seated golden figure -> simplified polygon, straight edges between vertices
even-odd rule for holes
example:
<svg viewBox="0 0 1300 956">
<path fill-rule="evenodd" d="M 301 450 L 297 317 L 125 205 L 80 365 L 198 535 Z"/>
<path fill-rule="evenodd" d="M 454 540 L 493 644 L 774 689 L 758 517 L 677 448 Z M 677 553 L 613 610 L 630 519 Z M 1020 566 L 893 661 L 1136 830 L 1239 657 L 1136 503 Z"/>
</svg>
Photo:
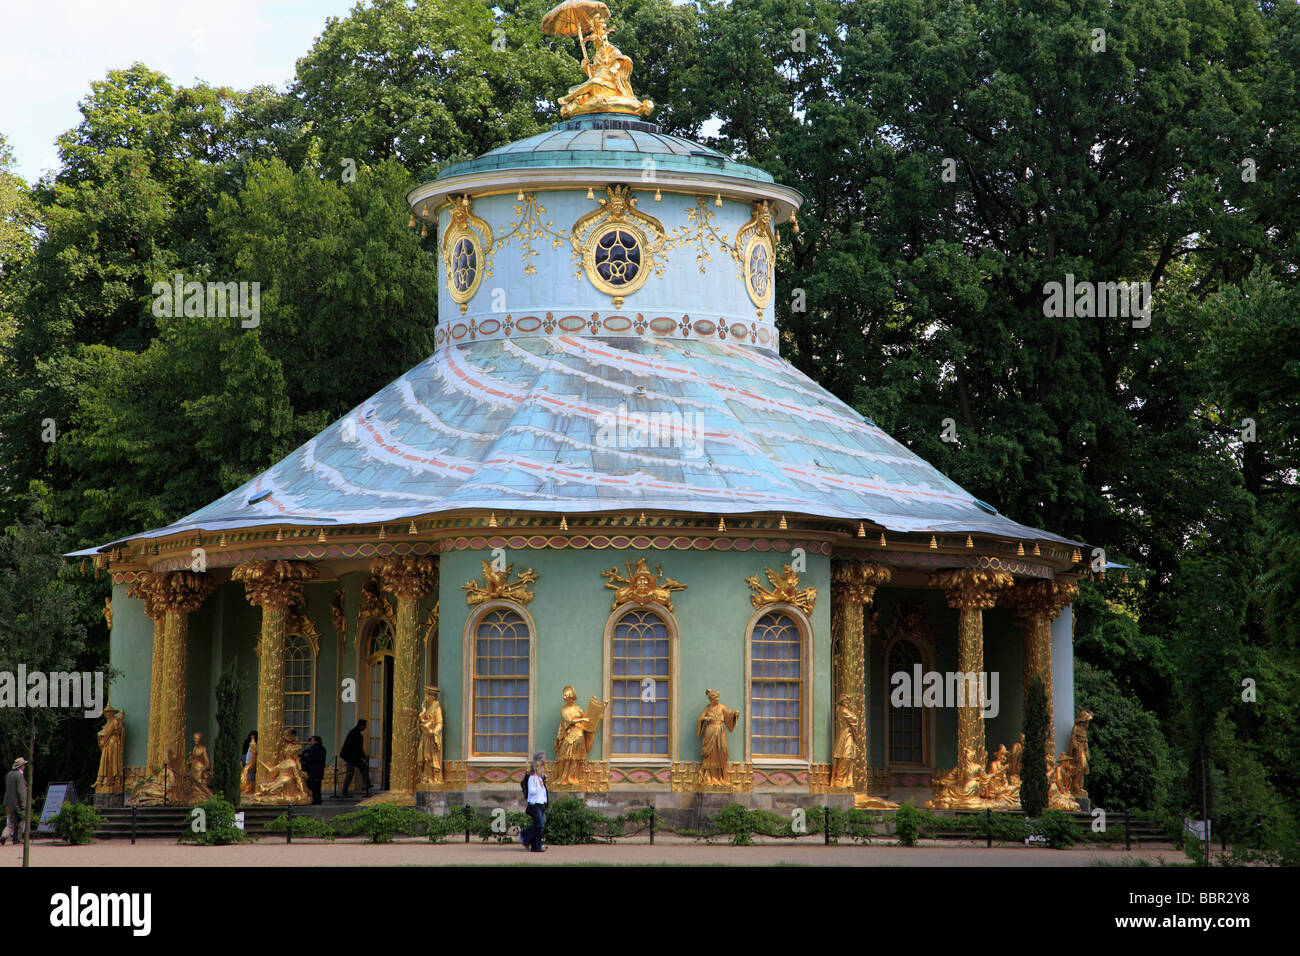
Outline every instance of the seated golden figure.
<svg viewBox="0 0 1300 956">
<path fill-rule="evenodd" d="M 652 100 L 638 100 L 630 84 L 633 62 L 608 40 L 613 28 L 608 25 L 609 10 L 605 4 L 588 0 L 568 0 L 546 14 L 542 21 L 543 32 L 564 36 L 578 36 L 583 48 L 583 69 L 589 79 L 571 88 L 559 101 L 563 118 L 586 113 L 613 112 L 647 116 L 654 108 Z M 592 44 L 591 57 L 587 57 L 586 42 L 589 38 Z"/>
<path fill-rule="evenodd" d="M 1072 772 L 1072 762 L 1069 755 L 1063 752 L 1055 763 L 1049 755 L 1047 759 L 1047 774 L 1049 782 L 1049 791 L 1048 808 L 1070 812 L 1078 811 L 1080 807 L 1078 803 L 1069 793 L 1069 784 Z"/>
<path fill-rule="evenodd" d="M 1007 774 L 1009 782 L 1019 782 L 1021 778 L 1025 734 L 1021 733 L 1011 749 L 1007 769 Z"/>
<path fill-rule="evenodd" d="M 1011 756 L 1004 745 L 1000 745 L 990 763 L 984 784 L 982 797 L 997 808 L 1008 809 L 1019 809 L 1020 805 L 1019 795 L 1020 787 L 1019 780 L 1011 781 L 1008 771 Z"/>
<path fill-rule="evenodd" d="M 180 789 L 181 783 L 179 778 L 172 768 L 175 759 L 173 750 L 168 749 L 165 755 L 165 761 L 161 769 L 134 788 L 131 795 L 131 803 L 142 806 L 180 803 L 182 796 Z"/>
<path fill-rule="evenodd" d="M 982 809 L 987 805 L 981 795 L 986 789 L 987 773 L 969 746 L 963 746 L 962 757 L 955 767 L 945 772 L 932 776 L 932 786 L 934 797 L 923 805 L 930 809 Z"/>
<path fill-rule="evenodd" d="M 279 761 L 273 765 L 262 764 L 267 773 L 269 779 L 257 787 L 257 801 L 278 802 L 301 804 L 311 802 L 311 793 L 307 786 L 305 773 L 301 769 L 299 744 L 294 733 L 290 731 L 284 735 L 279 752 Z"/>
</svg>

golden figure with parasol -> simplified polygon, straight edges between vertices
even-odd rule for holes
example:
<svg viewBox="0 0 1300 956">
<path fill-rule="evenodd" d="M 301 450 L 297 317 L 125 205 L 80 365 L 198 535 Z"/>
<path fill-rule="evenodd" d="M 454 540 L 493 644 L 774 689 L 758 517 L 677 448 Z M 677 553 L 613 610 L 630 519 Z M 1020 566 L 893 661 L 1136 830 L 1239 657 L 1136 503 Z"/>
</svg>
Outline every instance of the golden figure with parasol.
<svg viewBox="0 0 1300 956">
<path fill-rule="evenodd" d="M 565 0 L 544 15 L 542 22 L 543 33 L 559 36 L 578 36 L 583 52 L 582 65 L 588 79 L 570 89 L 568 94 L 558 100 L 563 118 L 586 113 L 613 112 L 647 116 L 655 107 L 651 100 L 638 100 L 630 84 L 630 78 L 633 62 L 608 40 L 614 28 L 608 25 L 609 8 L 598 0 Z M 592 52 L 589 59 L 586 46 L 588 38 L 592 44 Z"/>
</svg>

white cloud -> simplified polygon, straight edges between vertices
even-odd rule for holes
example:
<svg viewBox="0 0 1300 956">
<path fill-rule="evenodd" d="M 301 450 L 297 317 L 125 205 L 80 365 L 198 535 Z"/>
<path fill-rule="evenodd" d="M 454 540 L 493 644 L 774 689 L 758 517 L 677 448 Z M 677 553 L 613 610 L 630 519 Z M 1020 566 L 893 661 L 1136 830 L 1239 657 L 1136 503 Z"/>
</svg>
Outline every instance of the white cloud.
<svg viewBox="0 0 1300 956">
<path fill-rule="evenodd" d="M 282 86 L 292 78 L 296 60 L 306 53 L 330 16 L 345 17 L 357 0 L 4 0 L 0 20 L 4 41 L 0 51 L 0 132 L 11 142 L 21 175 L 30 181 L 59 164 L 54 138 L 79 122 L 78 102 L 90 92 L 90 81 L 103 79 L 109 70 L 124 68 L 137 61 L 168 75 L 175 84 L 189 85 L 199 78 L 213 84 L 245 89 L 262 83 Z"/>
</svg>

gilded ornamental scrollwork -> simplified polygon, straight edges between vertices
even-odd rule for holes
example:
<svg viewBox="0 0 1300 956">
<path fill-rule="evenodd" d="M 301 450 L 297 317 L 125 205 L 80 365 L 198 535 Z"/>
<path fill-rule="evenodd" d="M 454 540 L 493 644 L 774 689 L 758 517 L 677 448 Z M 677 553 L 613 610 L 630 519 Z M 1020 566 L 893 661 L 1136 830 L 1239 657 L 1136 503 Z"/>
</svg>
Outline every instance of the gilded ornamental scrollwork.
<svg viewBox="0 0 1300 956">
<path fill-rule="evenodd" d="M 643 286 L 652 271 L 662 279 L 665 263 L 658 257 L 668 238 L 661 222 L 637 209 L 637 199 L 632 195 L 630 185 L 614 184 L 606 187 L 606 197 L 599 199 L 600 208 L 583 215 L 574 223 L 569 238 L 575 259 L 580 265 L 574 276 L 586 276 L 595 288 L 611 296 L 615 307 L 621 306 L 626 297 Z"/>
<path fill-rule="evenodd" d="M 752 592 L 751 603 L 756 610 L 778 603 L 790 604 L 798 608 L 806 615 L 811 615 L 817 598 L 817 589 L 813 587 L 800 587 L 800 578 L 797 572 L 793 571 L 791 565 L 786 564 L 779 573 L 767 567 L 764 572 L 772 586 L 769 590 L 761 585 L 758 575 L 749 576 L 746 581 Z"/>
<path fill-rule="evenodd" d="M 529 586 L 539 581 L 539 575 L 535 570 L 529 569 L 521 571 L 514 582 L 509 581 L 513 567 L 513 562 L 500 571 L 494 570 L 493 563 L 486 561 L 482 561 L 483 578 L 482 583 L 472 580 L 461 586 L 462 590 L 466 591 L 466 601 L 469 606 L 475 606 L 494 600 L 507 600 L 523 605 L 529 604 L 535 595 Z"/>
<path fill-rule="evenodd" d="M 606 580 L 605 586 L 616 591 L 610 610 L 617 610 L 622 604 L 660 604 L 671 613 L 675 613 L 671 597 L 671 592 L 685 589 L 687 585 L 662 575 L 662 565 L 657 564 L 655 571 L 650 573 L 645 557 L 639 557 L 634 567 L 630 561 L 624 561 L 628 571 L 627 578 L 620 575 L 615 567 L 599 572 Z"/>
</svg>

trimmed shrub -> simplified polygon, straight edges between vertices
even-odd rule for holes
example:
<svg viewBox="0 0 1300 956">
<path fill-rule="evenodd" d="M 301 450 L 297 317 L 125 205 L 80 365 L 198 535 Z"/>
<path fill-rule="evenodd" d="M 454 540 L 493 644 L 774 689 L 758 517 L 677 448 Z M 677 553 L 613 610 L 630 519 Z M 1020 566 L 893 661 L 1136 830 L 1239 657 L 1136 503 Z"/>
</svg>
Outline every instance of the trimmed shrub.
<svg viewBox="0 0 1300 956">
<path fill-rule="evenodd" d="M 336 834 L 334 826 L 329 821 L 306 815 L 295 815 L 292 820 L 292 833 L 294 837 L 305 837 L 329 840 L 335 839 Z M 264 827 L 268 832 L 283 833 L 289 831 L 289 819 L 287 812 L 281 814 Z"/>
<path fill-rule="evenodd" d="M 733 803 L 722 808 L 712 819 L 712 828 L 720 834 L 729 835 L 731 846 L 752 845 L 755 821 L 750 811 L 742 805 Z"/>
<path fill-rule="evenodd" d="M 1046 695 L 1042 680 L 1036 675 L 1030 681 L 1025 694 L 1024 728 L 1025 740 L 1021 772 L 1022 782 L 1020 792 L 1021 805 L 1026 816 L 1033 818 L 1041 816 L 1048 804 L 1049 787 L 1046 775 L 1047 760 L 1049 753 L 1051 729 L 1048 725 Z"/>
<path fill-rule="evenodd" d="M 86 845 L 91 843 L 96 829 L 104 823 L 103 819 L 91 805 L 83 803 L 65 803 L 50 822 L 56 836 L 67 843 L 77 845 Z"/>
<path fill-rule="evenodd" d="M 343 837 L 366 836 L 369 843 L 391 843 L 396 835 L 418 836 L 425 834 L 430 816 L 414 807 L 401 807 L 390 804 L 380 804 L 365 807 L 355 812 L 338 817 L 334 821 L 336 834 Z"/>
<path fill-rule="evenodd" d="M 1047 810 L 1031 825 L 1034 832 L 1045 837 L 1050 848 L 1057 849 L 1067 849 L 1080 839 L 1082 834 L 1074 818 L 1065 812 L 1057 810 Z"/>
<path fill-rule="evenodd" d="M 235 808 L 219 794 L 214 794 L 209 800 L 197 807 L 192 808 L 186 819 L 178 842 L 209 846 L 242 843 L 248 841 L 248 836 L 235 825 Z"/>
<path fill-rule="evenodd" d="M 545 842 L 557 845 L 567 845 L 588 844 L 599 842 L 597 835 L 597 828 L 604 829 L 604 817 L 599 811 L 588 808 L 584 800 L 573 798 L 566 798 L 551 803 L 546 814 Z"/>
<path fill-rule="evenodd" d="M 912 803 L 903 803 L 894 814 L 895 831 L 901 846 L 915 846 L 919 831 L 921 819 L 917 809 Z"/>
</svg>

